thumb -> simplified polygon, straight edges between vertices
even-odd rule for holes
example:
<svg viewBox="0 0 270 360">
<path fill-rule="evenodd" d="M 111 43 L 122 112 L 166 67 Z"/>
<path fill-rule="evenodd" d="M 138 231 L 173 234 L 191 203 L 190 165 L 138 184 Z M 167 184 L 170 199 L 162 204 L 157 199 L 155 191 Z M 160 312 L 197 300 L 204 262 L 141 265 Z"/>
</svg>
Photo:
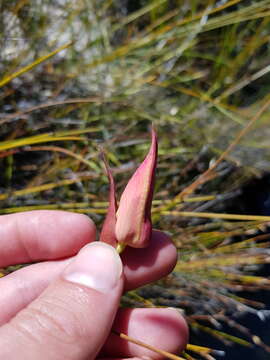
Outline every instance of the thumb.
<svg viewBox="0 0 270 360">
<path fill-rule="evenodd" d="M 26 308 L 19 312 L 11 321 L 0 328 L 0 359 L 22 359 L 56 360 L 60 359 L 79 360 L 87 358 L 93 359 L 99 351 L 106 339 L 111 328 L 116 312 L 118 308 L 123 286 L 122 265 L 120 258 L 114 248 L 107 244 L 99 242 L 94 242 L 85 246 L 67 267 L 57 281 L 53 283 L 34 301 Z"/>
</svg>

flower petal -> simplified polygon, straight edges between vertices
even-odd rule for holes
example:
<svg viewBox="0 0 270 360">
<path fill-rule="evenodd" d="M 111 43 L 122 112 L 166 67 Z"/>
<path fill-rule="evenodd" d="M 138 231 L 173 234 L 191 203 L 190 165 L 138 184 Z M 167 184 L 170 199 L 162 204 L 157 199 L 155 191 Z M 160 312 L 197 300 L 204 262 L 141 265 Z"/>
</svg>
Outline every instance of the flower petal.
<svg viewBox="0 0 270 360">
<path fill-rule="evenodd" d="M 157 137 L 153 128 L 152 131 L 152 142 L 151 147 L 145 159 L 135 172 L 129 181 L 121 197 L 118 209 L 116 215 L 116 223 L 115 232 L 118 242 L 126 244 L 132 247 L 140 248 L 147 246 L 151 237 L 152 230 L 151 215 L 151 209 L 154 186 L 154 181 L 157 158 Z"/>
<path fill-rule="evenodd" d="M 108 177 L 110 189 L 109 198 L 109 205 L 106 217 L 102 227 L 100 237 L 100 241 L 105 242 L 115 247 L 116 247 L 117 243 L 117 240 L 115 235 L 116 217 L 117 204 L 115 190 L 115 185 L 112 173 L 110 169 L 104 154 L 102 154 L 102 158 L 105 165 L 106 173 Z"/>
</svg>

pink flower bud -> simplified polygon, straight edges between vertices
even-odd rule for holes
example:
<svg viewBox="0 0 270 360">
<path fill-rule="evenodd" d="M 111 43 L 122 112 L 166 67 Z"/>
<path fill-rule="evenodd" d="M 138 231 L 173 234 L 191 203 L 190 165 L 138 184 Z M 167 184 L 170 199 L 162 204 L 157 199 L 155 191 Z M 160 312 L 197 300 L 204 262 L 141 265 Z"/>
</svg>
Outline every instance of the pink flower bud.
<svg viewBox="0 0 270 360">
<path fill-rule="evenodd" d="M 155 173 L 157 158 L 157 139 L 155 131 L 152 128 L 152 142 L 151 147 L 145 159 L 137 169 L 129 181 L 120 199 L 118 210 L 116 212 L 115 188 L 112 176 L 108 166 L 105 161 L 106 170 L 110 183 L 110 202 L 108 212 L 102 228 L 101 236 L 100 240 L 114 245 L 117 243 L 137 248 L 147 247 L 149 243 L 152 234 L 151 209 L 153 194 Z"/>
<path fill-rule="evenodd" d="M 140 248 L 148 246 L 151 236 L 152 231 L 151 214 L 151 209 L 154 186 L 154 181 L 157 158 L 157 138 L 154 130 L 152 130 L 152 144 L 148 154 L 144 160 L 135 172 L 129 181 L 120 199 L 119 207 L 116 214 L 116 222 L 115 233 L 118 242 L 126 244 L 132 247 Z"/>
</svg>

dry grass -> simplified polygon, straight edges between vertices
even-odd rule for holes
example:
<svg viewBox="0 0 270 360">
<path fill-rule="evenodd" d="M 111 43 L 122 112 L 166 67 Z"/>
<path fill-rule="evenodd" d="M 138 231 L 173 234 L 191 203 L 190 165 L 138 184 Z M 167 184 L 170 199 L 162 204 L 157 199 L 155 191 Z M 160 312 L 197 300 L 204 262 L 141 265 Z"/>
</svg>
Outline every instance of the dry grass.
<svg viewBox="0 0 270 360">
<path fill-rule="evenodd" d="M 99 156 L 99 145 L 104 148 L 112 166 L 119 193 L 148 148 L 150 123 L 153 122 L 159 133 L 159 161 L 153 215 L 155 226 L 171 234 L 179 250 L 179 261 L 173 275 L 149 288 L 130 293 L 125 301 L 132 305 L 157 306 L 174 306 L 185 312 L 191 328 L 204 331 L 227 343 L 236 342 L 244 346 L 254 343 L 268 350 L 261 340 L 231 317 L 234 313 L 254 312 L 264 317 L 263 304 L 240 296 L 239 291 L 269 289 L 269 280 L 253 273 L 259 266 L 269 262 L 268 235 L 262 233 L 268 225 L 270 218 L 240 214 L 225 214 L 247 181 L 268 172 L 270 156 L 269 149 L 269 44 L 270 0 L 250 1 L 241 0 L 221 1 L 143 1 L 136 11 L 125 13 L 125 7 L 116 1 L 46 1 L 15 0 L 2 2 L 0 25 L 1 40 L 0 83 L 0 172 L 0 210 L 2 214 L 35 209 L 65 209 L 89 214 L 100 225 L 106 211 L 108 184 Z M 221 324 L 227 324 L 244 335 L 236 337 L 222 331 Z M 197 355 L 210 359 L 212 355 L 210 351 L 191 347 Z M 191 355 L 185 354 L 186 359 L 192 359 Z"/>
</svg>

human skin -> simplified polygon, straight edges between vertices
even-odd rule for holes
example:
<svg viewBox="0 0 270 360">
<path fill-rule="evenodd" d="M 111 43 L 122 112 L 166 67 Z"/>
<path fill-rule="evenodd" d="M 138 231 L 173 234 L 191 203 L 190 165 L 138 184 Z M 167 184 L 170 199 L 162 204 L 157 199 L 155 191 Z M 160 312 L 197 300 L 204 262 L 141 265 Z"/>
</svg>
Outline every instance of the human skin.
<svg viewBox="0 0 270 360">
<path fill-rule="evenodd" d="M 161 232 L 154 230 L 149 246 L 145 249 L 137 249 L 127 248 L 122 256 L 122 263 L 113 247 L 96 241 L 96 231 L 93 222 L 85 215 L 59 211 L 47 211 L 43 210 L 0 216 L 0 267 L 21 263 L 34 263 L 0 279 L 0 358 L 12 359 L 47 359 L 56 360 L 60 359 L 79 360 L 101 358 L 136 358 L 149 357 L 153 359 L 161 359 L 160 355 L 128 342 L 111 333 L 111 329 L 120 332 L 169 352 L 178 352 L 185 347 L 188 337 L 188 329 L 185 321 L 177 311 L 172 309 L 119 309 L 119 301 L 124 290 L 130 290 L 159 279 L 172 271 L 176 261 L 176 250 L 168 236 Z M 105 264 L 97 260 L 97 256 L 104 260 Z M 92 279 L 101 279 L 97 283 Z"/>
</svg>

